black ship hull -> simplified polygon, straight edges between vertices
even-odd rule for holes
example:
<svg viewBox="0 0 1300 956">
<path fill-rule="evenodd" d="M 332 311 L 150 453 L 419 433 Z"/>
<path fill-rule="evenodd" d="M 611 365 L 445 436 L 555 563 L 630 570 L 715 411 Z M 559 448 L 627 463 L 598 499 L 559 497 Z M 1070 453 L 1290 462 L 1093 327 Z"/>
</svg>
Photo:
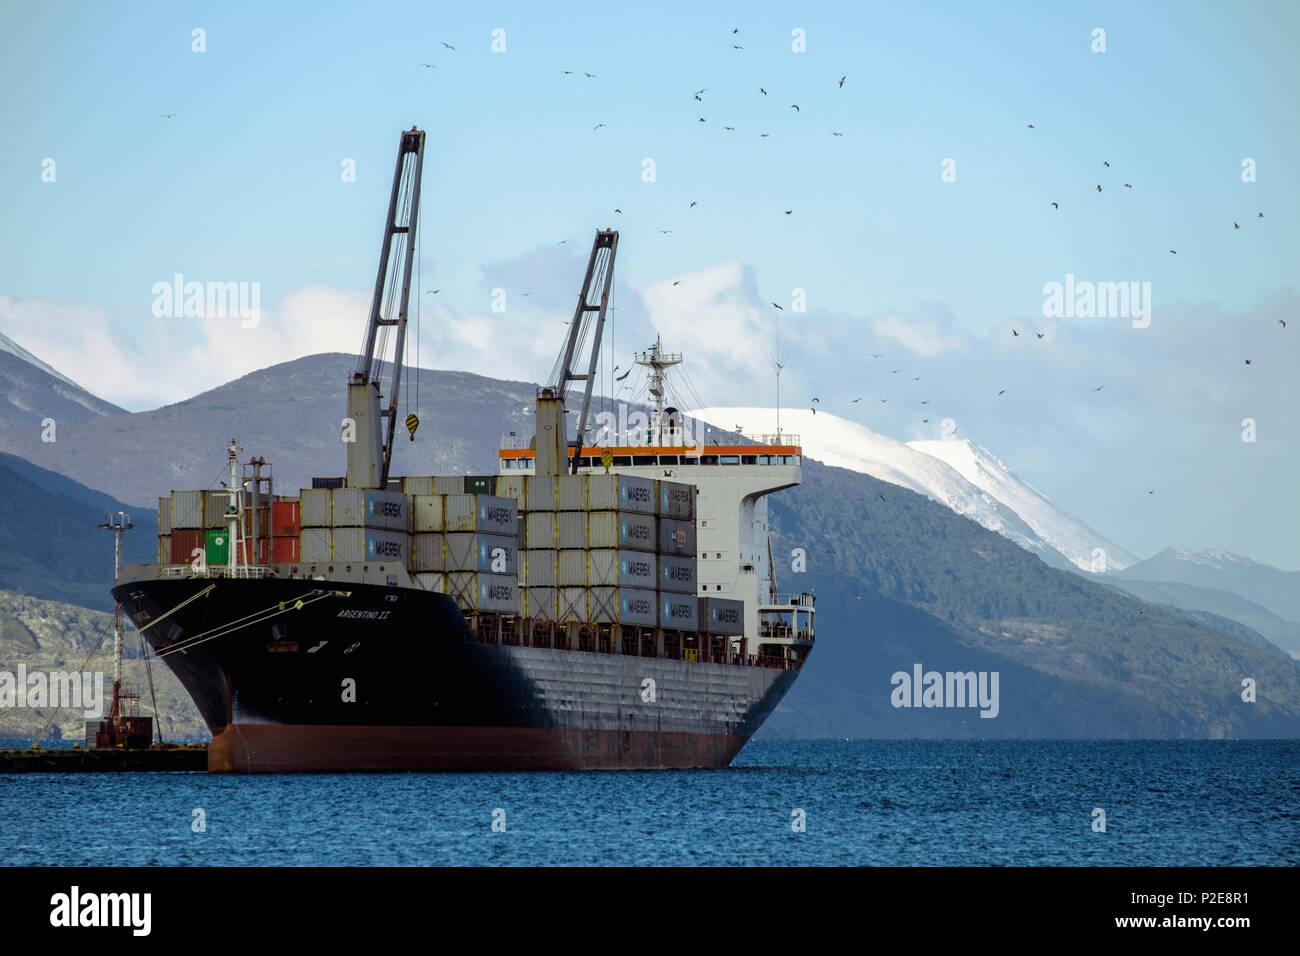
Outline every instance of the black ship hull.
<svg viewBox="0 0 1300 956">
<path fill-rule="evenodd" d="M 112 592 L 191 695 L 214 736 L 209 752 L 209 770 L 229 772 L 376 770 L 473 770 L 725 767 L 785 695 L 797 670 L 488 642 L 475 637 L 455 601 L 446 595 L 411 588 L 284 578 L 178 578 L 122 583 Z"/>
</svg>

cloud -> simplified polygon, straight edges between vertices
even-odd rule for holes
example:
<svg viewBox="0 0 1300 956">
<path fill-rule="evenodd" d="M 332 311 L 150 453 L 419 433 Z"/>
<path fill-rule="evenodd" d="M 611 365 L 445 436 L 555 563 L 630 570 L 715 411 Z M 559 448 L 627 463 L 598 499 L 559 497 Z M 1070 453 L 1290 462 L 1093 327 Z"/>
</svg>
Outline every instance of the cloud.
<svg viewBox="0 0 1300 956">
<path fill-rule="evenodd" d="M 871 327 L 876 335 L 884 339 L 895 341 L 920 357 L 929 357 L 960 349 L 968 343 L 968 336 L 953 327 L 945 331 L 938 320 L 922 316 L 907 316 L 897 313 L 890 313 L 873 320 Z"/>
</svg>

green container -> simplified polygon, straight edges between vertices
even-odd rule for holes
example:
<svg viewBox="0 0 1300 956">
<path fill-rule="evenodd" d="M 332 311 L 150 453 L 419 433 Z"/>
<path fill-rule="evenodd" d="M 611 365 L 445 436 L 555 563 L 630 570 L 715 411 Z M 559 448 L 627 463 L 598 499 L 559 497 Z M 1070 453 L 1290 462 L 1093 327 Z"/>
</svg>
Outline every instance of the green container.
<svg viewBox="0 0 1300 956">
<path fill-rule="evenodd" d="M 464 481 L 464 494 L 477 494 L 496 495 L 496 486 L 497 476 L 465 476 Z"/>
<path fill-rule="evenodd" d="M 231 551 L 229 541 L 229 529 L 220 529 L 210 528 L 205 531 L 205 560 L 208 565 L 224 565 L 229 563 Z"/>
</svg>

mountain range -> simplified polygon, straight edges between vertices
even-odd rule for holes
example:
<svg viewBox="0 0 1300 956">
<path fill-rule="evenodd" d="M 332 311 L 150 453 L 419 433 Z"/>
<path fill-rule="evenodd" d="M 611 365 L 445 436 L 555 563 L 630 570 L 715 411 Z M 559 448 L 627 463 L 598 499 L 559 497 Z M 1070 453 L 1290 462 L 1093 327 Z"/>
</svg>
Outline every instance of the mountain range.
<svg viewBox="0 0 1300 956">
<path fill-rule="evenodd" d="M 812 736 L 1276 737 L 1300 735 L 1300 666 L 1254 629 L 1216 610 L 1172 608 L 1173 591 L 1139 599 L 1110 584 L 1145 587 L 1133 574 L 1212 575 L 1194 558 L 1167 560 L 1148 567 L 1051 503 L 974 443 L 900 443 L 868 432 L 856 436 L 834 421 L 822 432 L 784 412 L 805 443 L 804 484 L 769 498 L 781 590 L 809 589 L 817 596 L 819 644 L 799 681 L 763 730 L 769 735 Z M 147 506 L 172 489 L 214 486 L 226 472 L 225 447 L 231 438 L 271 462 L 279 491 L 293 493 L 314 475 L 343 473 L 345 458 L 339 436 L 344 384 L 356 358 L 335 354 L 312 356 L 253 373 L 181 403 L 142 413 L 111 412 L 60 426 L 57 442 L 45 443 L 31 426 L 0 429 L 0 447 L 25 461 L 0 460 L 0 493 L 10 503 L 0 585 L 42 597 L 77 600 L 50 592 L 75 587 L 105 588 L 111 551 L 90 527 L 122 500 Z M 393 473 L 495 473 L 498 437 L 530 435 L 534 385 L 454 372 L 419 371 L 420 426 L 414 441 L 397 441 Z M 1000 717 L 987 721 L 971 710 L 896 709 L 890 705 L 891 675 L 917 664 L 936 670 L 998 671 L 1002 680 Z M 1283 608 L 1288 573 L 1219 555 L 1224 574 L 1254 581 L 1251 594 Z M 1098 576 L 1080 569 L 1093 548 L 1105 548 L 1111 569 L 1131 559 L 1127 569 Z M 717 427 L 768 431 L 736 417 L 733 410 L 714 410 Z M 810 557 L 802 572 L 781 556 L 797 548 Z M 1242 681 L 1250 679 L 1261 689 L 1256 703 L 1242 700 Z M 153 549 L 141 520 L 136 553 Z"/>
</svg>

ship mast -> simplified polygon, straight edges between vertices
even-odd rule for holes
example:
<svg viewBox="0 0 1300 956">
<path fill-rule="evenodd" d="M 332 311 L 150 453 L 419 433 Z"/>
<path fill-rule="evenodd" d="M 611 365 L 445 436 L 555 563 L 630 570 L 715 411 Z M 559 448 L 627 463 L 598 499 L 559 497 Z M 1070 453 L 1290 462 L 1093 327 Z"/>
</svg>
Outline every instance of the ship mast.
<svg viewBox="0 0 1300 956">
<path fill-rule="evenodd" d="M 113 617 L 114 645 L 114 676 L 112 704 L 108 717 L 110 727 L 115 728 L 120 716 L 120 698 L 122 679 L 123 648 L 120 617 L 121 603 L 116 601 Z M 123 511 L 107 515 L 105 522 L 98 525 L 99 529 L 111 531 L 114 535 L 114 583 L 118 581 L 122 560 L 123 550 L 122 535 L 133 527 L 128 514 Z"/>
<path fill-rule="evenodd" d="M 637 354 L 634 363 L 649 368 L 648 392 L 654 398 L 654 426 L 657 432 L 663 426 L 666 394 L 666 369 L 682 362 L 682 355 L 678 353 L 666 353 L 662 351 L 661 338 L 657 335 L 656 340 L 651 349 Z M 655 443 L 653 436 L 647 436 L 649 445 Z"/>
<path fill-rule="evenodd" d="M 353 488 L 386 488 L 393 447 L 400 384 L 419 203 L 425 133 L 414 126 L 401 134 L 377 277 L 363 349 L 348 385 L 348 418 L 344 424 L 348 455 L 346 485 Z M 388 328 L 398 327 L 391 364 L 387 407 L 381 410 L 380 388 Z M 390 271 L 390 255 L 396 251 L 397 257 Z"/>
</svg>

